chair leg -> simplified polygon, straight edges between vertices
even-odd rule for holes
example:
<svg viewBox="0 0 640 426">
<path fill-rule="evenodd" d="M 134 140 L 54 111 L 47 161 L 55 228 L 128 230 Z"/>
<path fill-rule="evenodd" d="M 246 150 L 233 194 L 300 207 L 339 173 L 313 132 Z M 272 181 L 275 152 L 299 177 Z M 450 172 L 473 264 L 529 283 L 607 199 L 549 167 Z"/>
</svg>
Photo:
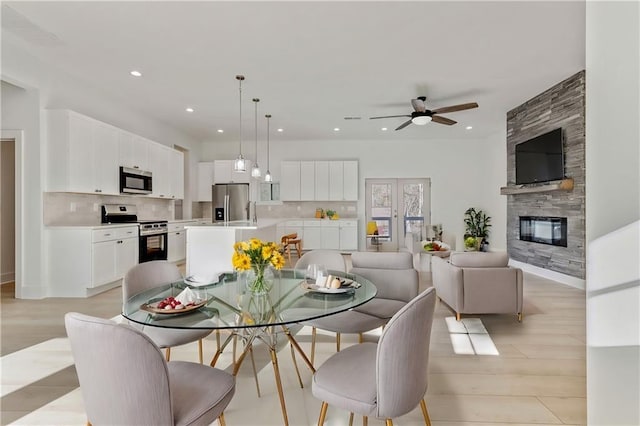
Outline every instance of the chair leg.
<svg viewBox="0 0 640 426">
<path fill-rule="evenodd" d="M 220 331 L 218 328 L 216 331 L 216 347 L 218 351 L 220 348 L 220 342 L 221 338 L 220 335 Z"/>
<path fill-rule="evenodd" d="M 87 421 L 86 426 L 91 426 L 93 425 L 89 422 L 91 421 Z"/>
<path fill-rule="evenodd" d="M 336 348 L 337 352 L 340 352 L 340 333 L 336 333 Z"/>
<path fill-rule="evenodd" d="M 293 363 L 295 368 L 299 383 L 301 388 L 304 388 L 300 373 L 298 367 L 295 355 L 294 350 L 293 344 L 290 343 L 291 354 Z"/>
<path fill-rule="evenodd" d="M 386 419 L 385 421 L 385 425 L 388 426 L 393 426 L 393 422 L 392 419 Z"/>
<path fill-rule="evenodd" d="M 523 318 L 523 314 L 524 313 L 520 312 L 517 314 L 518 322 L 522 322 Z"/>
<path fill-rule="evenodd" d="M 199 360 L 200 364 L 203 364 L 203 343 L 202 339 L 199 339 L 198 342 L 198 350 Z"/>
<path fill-rule="evenodd" d="M 311 345 L 311 349 L 310 360 L 311 364 L 314 365 L 315 349 L 316 341 L 316 327 L 312 327 Z"/>
<path fill-rule="evenodd" d="M 256 368 L 252 344 L 249 349 L 252 365 L 253 372 L 256 385 L 257 393 L 258 397 L 261 397 L 261 395 L 257 373 L 257 369 Z"/>
<path fill-rule="evenodd" d="M 364 339 L 363 333 L 359 333 L 359 342 L 360 344 L 363 343 Z"/>
<path fill-rule="evenodd" d="M 323 402 L 321 408 L 320 414 L 318 422 L 318 426 L 323 426 L 325 419 L 328 406 L 328 404 L 327 402 Z"/>
<path fill-rule="evenodd" d="M 425 425 L 427 426 L 431 426 L 431 422 L 430 419 L 424 399 L 423 398 L 420 402 L 420 404 L 425 422 Z"/>
<path fill-rule="evenodd" d="M 349 421 L 349 426 L 353 426 L 353 422 L 354 414 L 353 412 L 350 412 Z"/>
<path fill-rule="evenodd" d="M 458 312 L 456 312 L 456 319 L 457 321 L 461 321 L 461 314 Z"/>
<path fill-rule="evenodd" d="M 224 415 L 225 414 L 221 413 L 218 419 L 219 421 L 219 425 L 222 426 L 226 426 L 225 420 L 224 419 Z"/>
<path fill-rule="evenodd" d="M 367 416 L 363 416 L 363 426 L 367 426 L 368 424 L 368 418 Z"/>
<path fill-rule="evenodd" d="M 170 361 L 171 349 L 172 348 L 168 347 L 165 350 L 165 357 L 167 362 Z"/>
</svg>

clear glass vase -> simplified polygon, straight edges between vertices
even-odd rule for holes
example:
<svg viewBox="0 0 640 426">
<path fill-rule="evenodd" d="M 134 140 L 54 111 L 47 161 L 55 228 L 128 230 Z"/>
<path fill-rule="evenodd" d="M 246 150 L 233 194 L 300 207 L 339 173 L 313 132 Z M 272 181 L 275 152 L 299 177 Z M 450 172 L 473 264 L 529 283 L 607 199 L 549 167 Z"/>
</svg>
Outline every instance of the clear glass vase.
<svg viewBox="0 0 640 426">
<path fill-rule="evenodd" d="M 246 288 L 248 292 L 257 295 L 268 294 L 273 286 L 275 276 L 272 265 L 253 265 L 246 273 Z"/>
</svg>

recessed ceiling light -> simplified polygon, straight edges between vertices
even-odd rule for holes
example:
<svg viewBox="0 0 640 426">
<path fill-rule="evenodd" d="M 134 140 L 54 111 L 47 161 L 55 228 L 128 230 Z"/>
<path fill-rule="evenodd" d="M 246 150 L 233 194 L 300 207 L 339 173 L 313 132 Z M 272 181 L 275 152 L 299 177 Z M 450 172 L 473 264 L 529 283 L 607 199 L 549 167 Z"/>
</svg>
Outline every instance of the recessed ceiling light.
<svg viewBox="0 0 640 426">
<path fill-rule="evenodd" d="M 142 75 L 142 73 L 136 70 L 134 70 L 130 72 L 131 75 L 137 77 L 141 77 Z"/>
<path fill-rule="evenodd" d="M 282 128 L 278 128 L 277 131 L 279 132 L 283 132 L 283 129 Z"/>
<path fill-rule="evenodd" d="M 340 131 L 340 128 L 339 128 L 335 127 L 337 128 L 332 129 L 337 132 Z"/>
<path fill-rule="evenodd" d="M 194 109 L 190 107 L 187 107 L 186 109 L 186 113 L 187 112 L 191 113 L 194 112 Z"/>
<path fill-rule="evenodd" d="M 224 130 L 222 129 L 218 129 L 217 132 L 220 133 L 224 133 Z"/>
<path fill-rule="evenodd" d="M 466 126 L 466 130 L 470 130 L 474 127 L 471 126 Z"/>
<path fill-rule="evenodd" d="M 387 131 L 389 129 L 385 127 L 384 127 L 380 129 L 383 131 Z"/>
</svg>

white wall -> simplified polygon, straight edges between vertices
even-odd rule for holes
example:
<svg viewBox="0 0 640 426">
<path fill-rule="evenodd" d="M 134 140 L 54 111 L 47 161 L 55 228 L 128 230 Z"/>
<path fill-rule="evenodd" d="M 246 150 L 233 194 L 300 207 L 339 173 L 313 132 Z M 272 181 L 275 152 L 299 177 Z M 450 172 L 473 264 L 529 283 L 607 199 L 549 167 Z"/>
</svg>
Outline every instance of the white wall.
<svg viewBox="0 0 640 426">
<path fill-rule="evenodd" d="M 432 223 L 443 223 L 444 232 L 455 235 L 457 248 L 462 249 L 462 236 L 464 232 L 463 216 L 466 209 L 473 206 L 484 210 L 492 217 L 491 246 L 492 250 L 506 250 L 506 198 L 500 195 L 499 188 L 506 184 L 506 133 L 500 133 L 484 140 L 440 140 L 378 141 L 356 140 L 292 141 L 278 141 L 277 136 L 270 139 L 270 168 L 275 180 L 279 180 L 281 160 L 359 159 L 360 197 L 358 208 L 360 218 L 364 219 L 364 178 L 382 178 L 391 177 L 408 178 L 429 177 L 432 183 L 431 193 Z M 202 161 L 211 161 L 215 159 L 232 159 L 238 155 L 239 141 L 227 142 L 204 142 L 202 148 Z M 253 151 L 247 151 L 243 142 L 243 155 L 253 160 Z M 259 163 L 266 169 L 266 160 L 261 157 Z"/>
<path fill-rule="evenodd" d="M 587 303 L 587 384 L 588 424 L 593 425 L 640 425 L 640 352 L 638 330 L 640 306 L 640 274 L 638 270 L 638 259 L 640 255 L 640 237 L 637 224 L 631 225 L 640 218 L 640 111 L 640 7 L 638 2 L 586 2 L 586 171 Z"/>
</svg>

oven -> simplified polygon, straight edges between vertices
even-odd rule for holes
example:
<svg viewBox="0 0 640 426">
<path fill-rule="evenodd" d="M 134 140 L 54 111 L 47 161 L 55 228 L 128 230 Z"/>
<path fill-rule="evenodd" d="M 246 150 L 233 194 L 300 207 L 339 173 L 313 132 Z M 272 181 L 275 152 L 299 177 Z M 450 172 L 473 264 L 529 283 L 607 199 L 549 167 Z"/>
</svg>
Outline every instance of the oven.
<svg viewBox="0 0 640 426">
<path fill-rule="evenodd" d="M 167 260 L 168 252 L 168 226 L 167 221 L 141 221 L 139 225 L 139 263 L 142 263 L 154 260 Z"/>
<path fill-rule="evenodd" d="M 120 170 L 120 192 L 127 194 L 152 194 L 152 172 L 139 170 L 139 169 L 123 167 L 121 165 Z"/>
</svg>

